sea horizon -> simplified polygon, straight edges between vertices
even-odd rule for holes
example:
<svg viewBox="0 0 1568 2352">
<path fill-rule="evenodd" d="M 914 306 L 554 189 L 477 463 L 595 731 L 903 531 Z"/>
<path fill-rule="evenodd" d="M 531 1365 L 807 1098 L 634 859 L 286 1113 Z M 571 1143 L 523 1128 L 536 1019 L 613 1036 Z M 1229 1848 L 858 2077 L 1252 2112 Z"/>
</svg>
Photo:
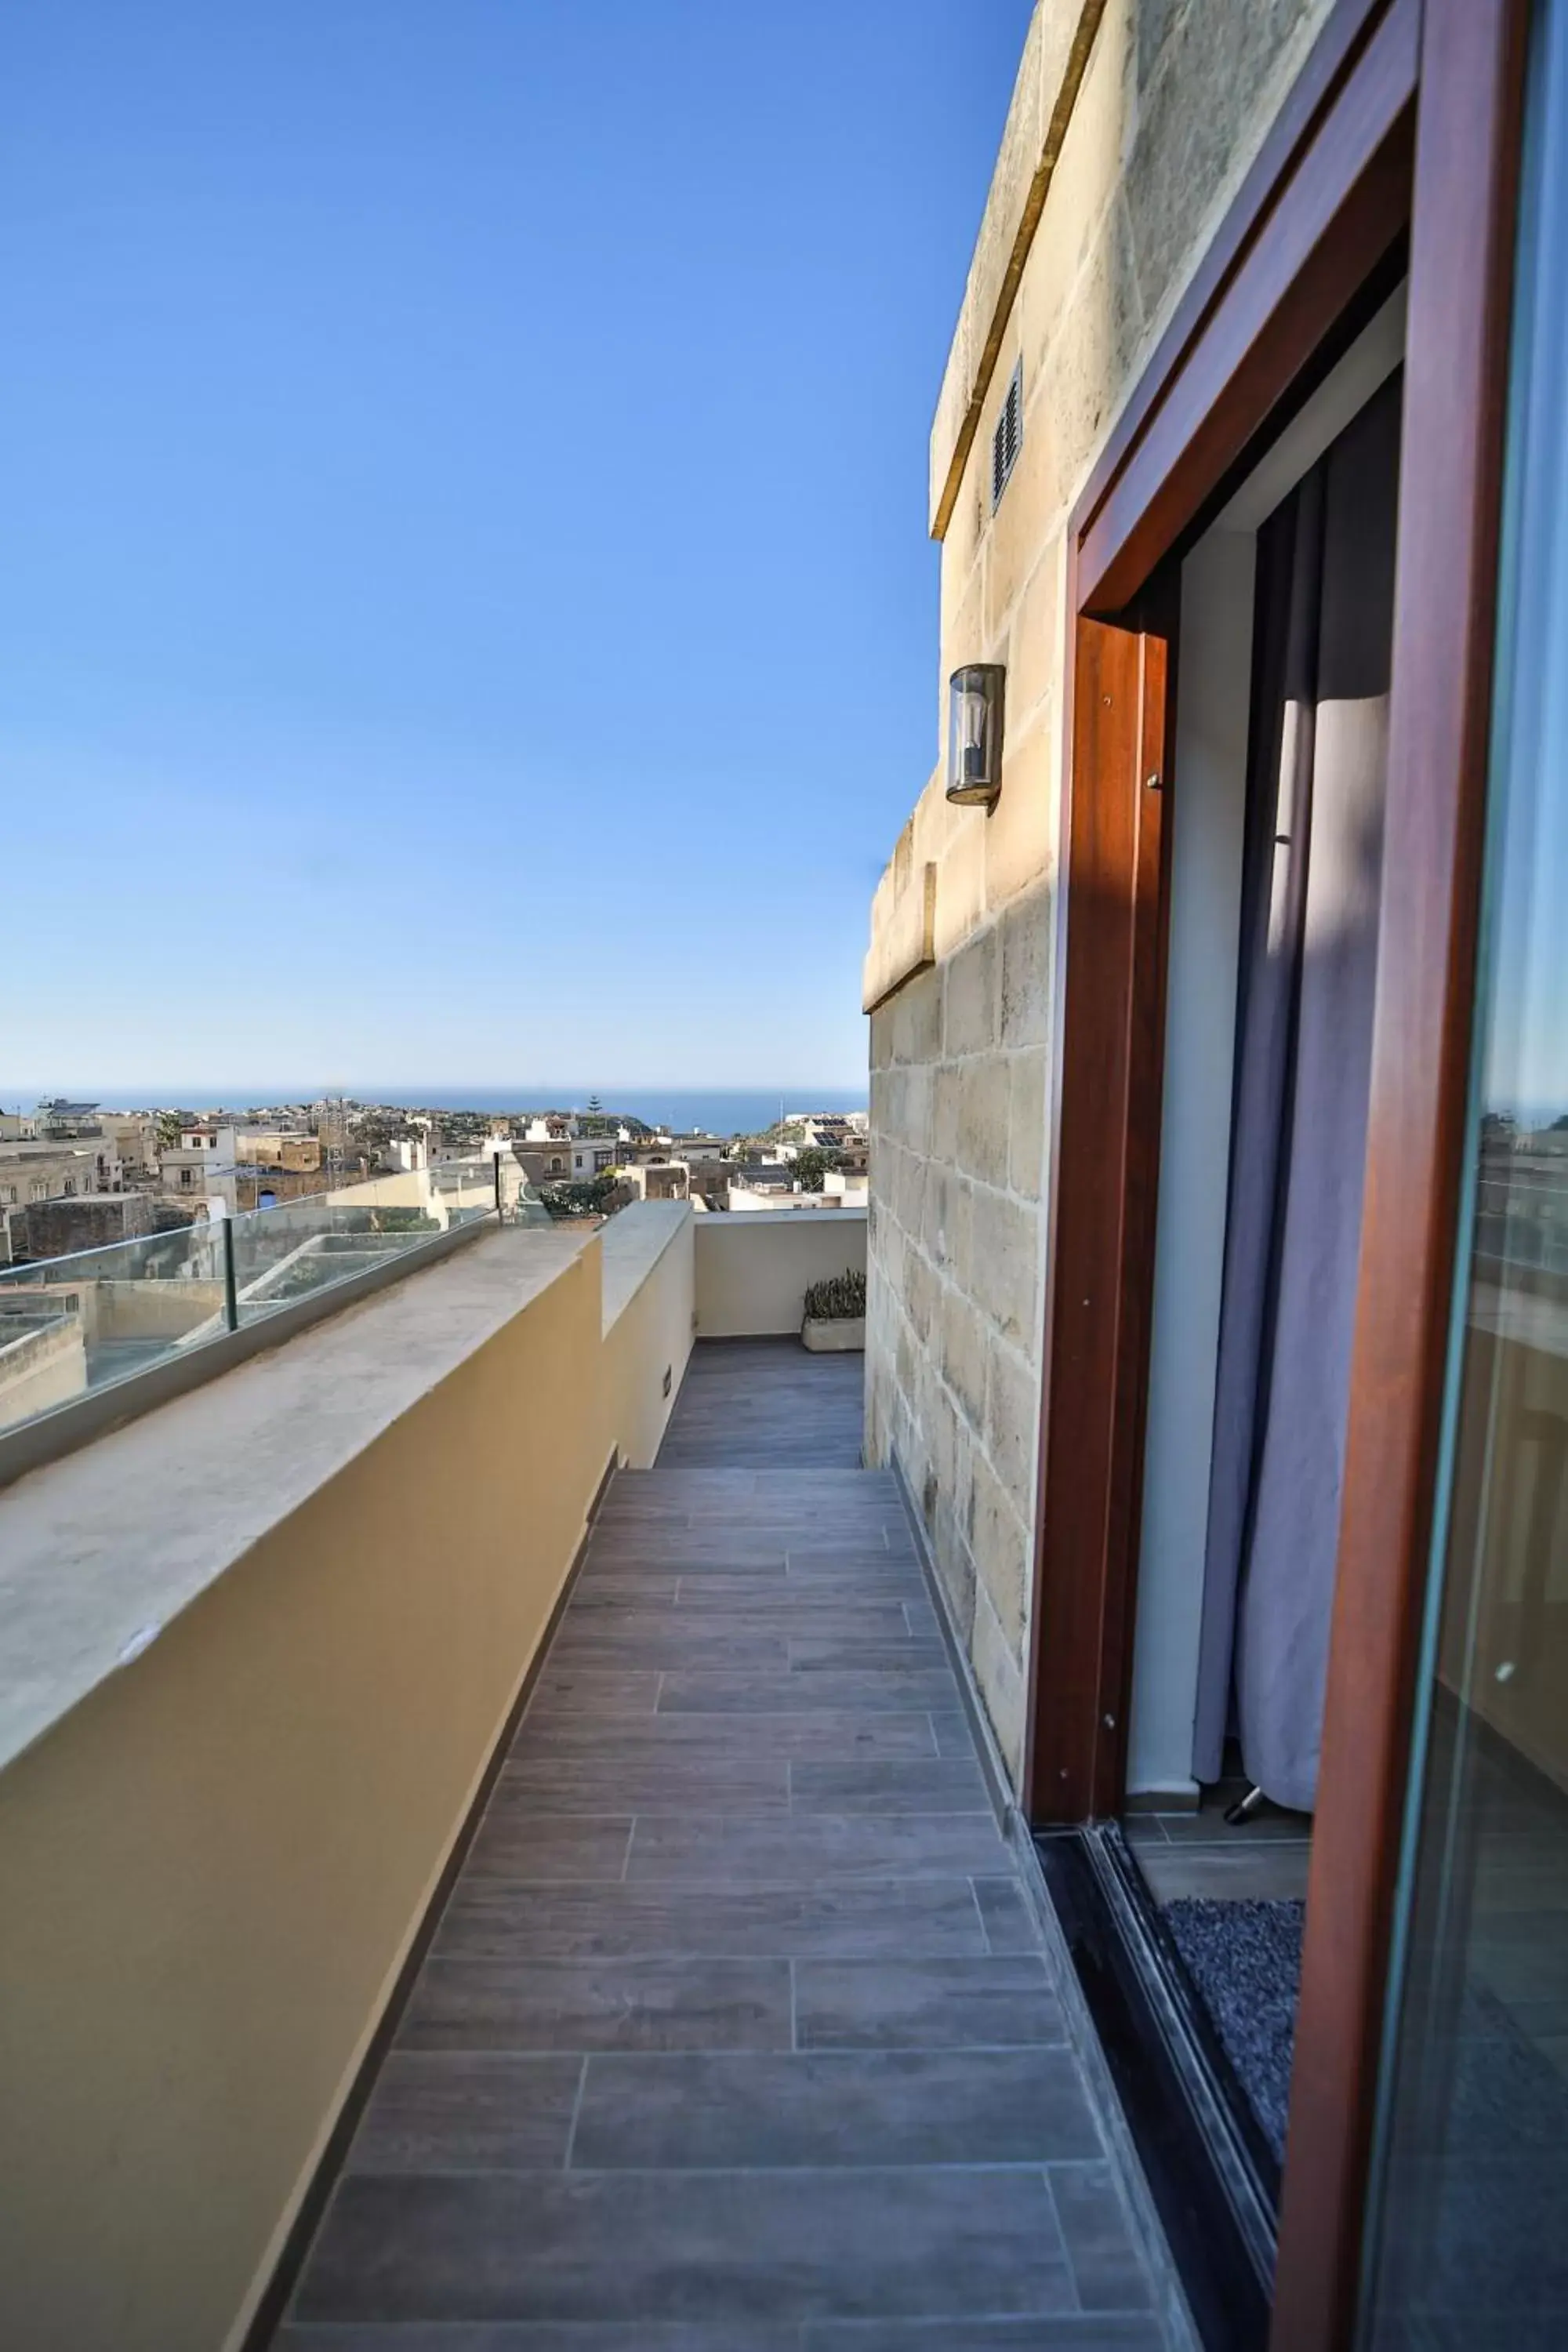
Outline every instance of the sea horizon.
<svg viewBox="0 0 1568 2352">
<path fill-rule="evenodd" d="M 605 1112 L 638 1118 L 651 1126 L 725 1135 L 754 1133 L 773 1125 L 784 1112 L 847 1112 L 868 1108 L 868 1087 L 723 1087 L 528 1085 L 501 1087 L 380 1087 L 362 1084 L 332 1089 L 348 1100 L 424 1110 L 508 1115 L 550 1110 L 584 1110 L 591 1097 L 596 1097 Z M 240 1110 L 272 1105 L 311 1102 L 323 1098 L 320 1085 L 308 1087 L 85 1089 L 66 1097 L 91 1102 L 108 1111 L 130 1111 L 152 1108 Z M 43 1093 L 14 1089 L 0 1093 L 0 1108 L 34 1110 Z"/>
</svg>

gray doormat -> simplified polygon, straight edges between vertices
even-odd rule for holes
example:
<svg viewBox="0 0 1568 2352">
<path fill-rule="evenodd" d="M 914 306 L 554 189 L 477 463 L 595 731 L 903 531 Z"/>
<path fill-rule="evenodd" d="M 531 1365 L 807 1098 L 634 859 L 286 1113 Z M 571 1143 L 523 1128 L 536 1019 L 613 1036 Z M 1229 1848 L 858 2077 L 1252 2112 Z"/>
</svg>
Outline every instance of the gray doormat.
<svg viewBox="0 0 1568 2352">
<path fill-rule="evenodd" d="M 1422 2116 L 1408 2116 L 1393 2157 L 1374 2342 L 1379 2348 L 1419 2345 L 1422 2352 L 1560 2352 L 1568 2342 L 1568 2085 L 1486 1985 L 1467 1983 L 1447 2051 L 1429 2054 L 1447 2090 Z M 1276 2155 L 1283 2154 L 1305 1907 L 1300 1901 L 1181 1898 L 1163 1907 L 1163 1917 L 1229 2061 Z"/>
<path fill-rule="evenodd" d="M 1282 2158 L 1300 1980 L 1305 1905 L 1300 1900 L 1181 1898 L 1164 1906 L 1161 1915 L 1276 2158 Z"/>
</svg>

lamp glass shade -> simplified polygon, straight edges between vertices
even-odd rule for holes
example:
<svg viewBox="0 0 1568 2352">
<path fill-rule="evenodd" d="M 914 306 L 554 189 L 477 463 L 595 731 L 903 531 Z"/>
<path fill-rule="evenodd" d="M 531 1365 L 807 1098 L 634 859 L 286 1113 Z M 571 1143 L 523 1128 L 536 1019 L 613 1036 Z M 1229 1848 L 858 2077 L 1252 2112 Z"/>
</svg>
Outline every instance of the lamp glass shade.
<svg viewBox="0 0 1568 2352">
<path fill-rule="evenodd" d="M 1004 666 L 997 664 L 972 664 L 957 668 L 951 676 L 946 797 L 955 803 L 993 804 L 1001 789 Z"/>
</svg>

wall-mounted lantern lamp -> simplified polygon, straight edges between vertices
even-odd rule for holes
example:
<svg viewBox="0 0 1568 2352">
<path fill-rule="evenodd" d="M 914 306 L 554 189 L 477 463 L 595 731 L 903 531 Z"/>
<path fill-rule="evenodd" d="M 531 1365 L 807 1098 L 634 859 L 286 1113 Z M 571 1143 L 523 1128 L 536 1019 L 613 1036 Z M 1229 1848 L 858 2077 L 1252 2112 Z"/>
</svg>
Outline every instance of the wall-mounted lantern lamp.
<svg viewBox="0 0 1568 2352">
<path fill-rule="evenodd" d="M 950 719 L 946 796 L 951 803 L 994 806 L 1001 789 L 1005 667 L 999 663 L 969 664 L 952 672 L 950 681 Z"/>
</svg>

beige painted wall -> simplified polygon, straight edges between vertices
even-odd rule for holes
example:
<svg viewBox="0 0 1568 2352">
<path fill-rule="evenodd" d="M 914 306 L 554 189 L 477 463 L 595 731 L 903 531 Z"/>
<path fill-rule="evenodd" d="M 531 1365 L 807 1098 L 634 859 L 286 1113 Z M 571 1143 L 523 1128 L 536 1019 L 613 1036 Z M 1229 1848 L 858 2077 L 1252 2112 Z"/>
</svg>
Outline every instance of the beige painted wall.
<svg viewBox="0 0 1568 2352">
<path fill-rule="evenodd" d="M 925 1514 L 939 1569 L 1001 1748 L 1016 1777 L 1023 1744 L 1045 1236 L 1054 875 L 1061 765 L 1067 520 L 1096 456 L 1324 18 L 1331 0 L 1040 0 L 1029 35 L 931 436 L 931 510 L 942 531 L 937 717 L 944 716 L 945 677 L 962 661 L 1001 660 L 1007 668 L 1004 790 L 994 813 L 947 804 L 940 766 L 922 793 L 875 896 L 865 991 L 871 1019 L 871 1196 L 868 1348 L 868 1459 L 898 1454 Z M 1066 115 L 1066 129 L 988 383 L 979 370 L 1017 231 Z M 989 504 L 990 434 L 1019 357 L 1026 401 L 1022 449 L 995 515 Z M 975 436 L 952 495 L 966 420 Z"/>
<path fill-rule="evenodd" d="M 697 1336 L 702 1339 L 797 1333 L 802 1324 L 805 1289 L 811 1284 L 850 1269 L 864 1270 L 867 1261 L 867 1212 L 866 1211 L 760 1212 L 738 1217 L 714 1213 L 695 1221 Z"/>
<path fill-rule="evenodd" d="M 0 1541 L 64 1527 L 90 1486 L 108 1521 L 103 1566 L 112 1574 L 115 1469 L 146 1543 L 145 1491 L 170 1454 L 170 1511 L 221 1513 L 237 1437 L 253 1459 L 290 1442 L 266 1420 L 315 1350 L 442 1343 L 491 1267 L 538 1242 L 555 1255 L 537 1292 L 266 1528 L 121 1671 L 110 1673 L 0 1776 L 0 2341 L 34 2352 L 213 2352 L 236 2339 L 349 2084 L 563 1582 L 611 1448 L 647 1461 L 669 1408 L 660 1381 L 691 1325 L 690 1213 L 605 1331 L 600 1244 L 523 1234 L 498 1235 L 0 1496 Z"/>
</svg>

